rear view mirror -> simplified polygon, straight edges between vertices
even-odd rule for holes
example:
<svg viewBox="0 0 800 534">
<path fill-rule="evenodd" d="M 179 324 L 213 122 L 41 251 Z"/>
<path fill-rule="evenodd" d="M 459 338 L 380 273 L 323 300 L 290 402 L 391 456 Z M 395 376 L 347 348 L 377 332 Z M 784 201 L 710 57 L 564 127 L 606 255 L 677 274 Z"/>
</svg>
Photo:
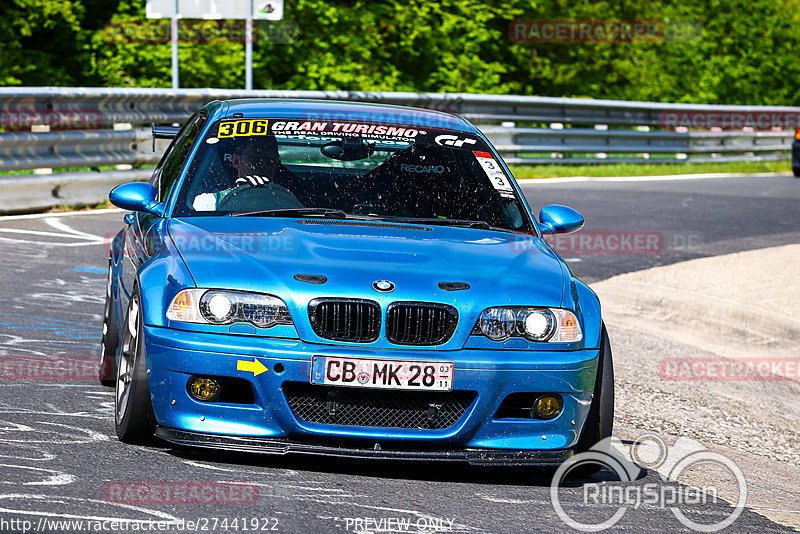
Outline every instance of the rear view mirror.
<svg viewBox="0 0 800 534">
<path fill-rule="evenodd" d="M 372 155 L 375 149 L 375 145 L 368 143 L 361 138 L 343 138 L 345 139 L 329 142 L 321 147 L 322 154 L 332 159 L 343 161 L 351 161 L 364 159 Z"/>
</svg>

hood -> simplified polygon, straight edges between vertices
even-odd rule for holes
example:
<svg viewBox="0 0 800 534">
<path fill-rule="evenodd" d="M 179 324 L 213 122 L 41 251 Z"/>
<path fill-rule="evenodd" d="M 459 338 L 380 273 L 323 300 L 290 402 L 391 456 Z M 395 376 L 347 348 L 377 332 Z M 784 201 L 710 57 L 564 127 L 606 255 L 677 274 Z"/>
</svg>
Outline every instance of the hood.
<svg viewBox="0 0 800 534">
<path fill-rule="evenodd" d="M 316 297 L 344 297 L 373 299 L 385 310 L 389 303 L 400 301 L 423 301 L 450 304 L 459 310 L 460 324 L 469 319 L 473 324 L 482 310 L 490 306 L 509 305 L 560 306 L 565 273 L 562 262 L 539 237 L 477 229 L 399 224 L 353 220 L 240 217 L 195 217 L 170 220 L 169 233 L 198 287 L 242 290 L 273 294 L 283 298 L 296 320 L 302 316 L 307 324 L 307 303 Z M 328 279 L 323 285 L 294 280 L 297 274 L 322 275 Z M 390 280 L 396 287 L 391 293 L 380 293 L 371 287 L 376 280 Z M 438 287 L 439 282 L 465 282 L 471 287 L 467 290 L 445 291 Z M 296 324 L 301 339 L 319 341 L 305 324 Z"/>
</svg>

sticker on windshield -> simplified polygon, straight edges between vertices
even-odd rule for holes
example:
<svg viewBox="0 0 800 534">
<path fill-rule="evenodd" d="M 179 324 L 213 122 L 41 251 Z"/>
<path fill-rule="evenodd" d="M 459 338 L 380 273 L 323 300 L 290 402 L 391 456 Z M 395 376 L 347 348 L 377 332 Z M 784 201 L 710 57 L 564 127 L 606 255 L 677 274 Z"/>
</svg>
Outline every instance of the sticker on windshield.
<svg viewBox="0 0 800 534">
<path fill-rule="evenodd" d="M 426 135 L 427 131 L 403 125 L 364 123 L 345 121 L 293 120 L 273 120 L 270 128 L 273 134 L 290 135 L 333 135 L 337 137 L 361 137 L 378 140 L 395 140 L 413 142 L 421 135 Z"/>
<path fill-rule="evenodd" d="M 473 153 L 494 187 L 502 197 L 514 198 L 513 187 L 503 171 L 490 153 L 481 151 L 473 151 Z"/>
<path fill-rule="evenodd" d="M 400 165 L 402 171 L 414 173 L 419 174 L 430 173 L 441 174 L 445 172 L 445 167 L 440 165 L 436 166 L 431 165 L 431 166 L 405 164 Z"/>
<path fill-rule="evenodd" d="M 435 138 L 436 143 L 441 146 L 463 147 L 465 144 L 472 145 L 476 145 L 476 140 L 467 137 L 461 138 L 455 135 L 440 135 Z"/>
<path fill-rule="evenodd" d="M 268 121 L 263 119 L 246 120 L 224 121 L 219 124 L 218 138 L 227 138 L 253 136 L 265 136 L 268 132 Z"/>
</svg>

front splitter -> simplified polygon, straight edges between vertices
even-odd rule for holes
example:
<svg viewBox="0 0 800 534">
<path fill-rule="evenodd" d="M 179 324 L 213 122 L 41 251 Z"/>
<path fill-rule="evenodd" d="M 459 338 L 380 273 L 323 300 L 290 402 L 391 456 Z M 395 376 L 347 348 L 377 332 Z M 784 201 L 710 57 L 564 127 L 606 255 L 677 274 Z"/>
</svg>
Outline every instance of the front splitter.
<svg viewBox="0 0 800 534">
<path fill-rule="evenodd" d="M 336 446 L 301 442 L 282 439 L 211 434 L 186 431 L 157 426 L 156 436 L 170 443 L 183 446 L 253 453 L 278 455 L 299 454 L 373 460 L 429 461 L 466 462 L 475 466 L 501 466 L 556 467 L 572 456 L 574 452 L 570 449 L 538 451 L 534 450 L 490 449 L 468 448 L 448 450 L 404 450 L 379 447 L 367 448 Z"/>
</svg>

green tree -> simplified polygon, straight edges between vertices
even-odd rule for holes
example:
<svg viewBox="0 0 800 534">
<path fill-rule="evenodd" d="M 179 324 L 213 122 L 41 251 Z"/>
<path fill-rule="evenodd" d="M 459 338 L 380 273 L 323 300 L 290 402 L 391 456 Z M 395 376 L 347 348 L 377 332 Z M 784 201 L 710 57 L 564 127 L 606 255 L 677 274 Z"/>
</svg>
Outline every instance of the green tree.
<svg viewBox="0 0 800 534">
<path fill-rule="evenodd" d="M 633 0 L 622 2 L 587 0 L 337 0 L 285 0 L 285 22 L 258 24 L 260 39 L 254 46 L 254 79 L 256 88 L 492 93 L 733 104 L 799 104 L 797 51 L 800 47 L 800 0 Z M 170 87 L 171 73 L 168 21 L 145 20 L 145 0 L 4 0 L 0 7 L 0 85 L 48 85 Z M 522 43 L 509 38 L 509 24 L 515 20 L 652 20 L 666 28 L 667 39 L 657 42 L 622 42 Z M 209 44 L 199 44 L 187 31 L 215 27 L 216 22 L 181 21 L 182 41 L 179 51 L 181 87 L 243 88 L 244 82 L 244 45 L 241 38 L 215 40 Z"/>
<path fill-rule="evenodd" d="M 0 85 L 18 85 L 22 83 L 34 85 L 71 85 L 80 81 L 83 73 L 80 63 L 74 62 L 83 13 L 81 2 L 69 0 L 6 0 L 0 4 L 0 44 Z"/>
</svg>

